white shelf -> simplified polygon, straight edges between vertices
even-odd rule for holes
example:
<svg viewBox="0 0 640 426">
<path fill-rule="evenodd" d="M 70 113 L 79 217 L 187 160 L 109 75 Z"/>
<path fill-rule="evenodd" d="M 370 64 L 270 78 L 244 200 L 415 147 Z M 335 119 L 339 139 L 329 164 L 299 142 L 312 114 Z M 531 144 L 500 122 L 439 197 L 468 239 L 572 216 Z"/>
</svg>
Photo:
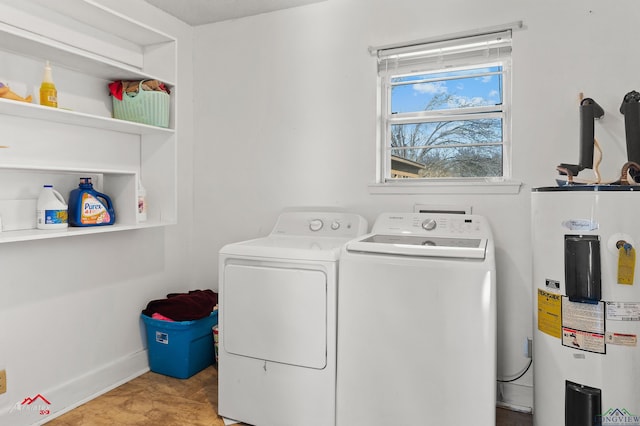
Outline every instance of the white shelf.
<svg viewBox="0 0 640 426">
<path fill-rule="evenodd" d="M 46 230 L 32 229 L 0 232 L 0 244 L 5 243 L 36 240 L 77 236 L 130 230 L 143 229 L 166 226 L 172 223 L 154 222 L 145 222 L 140 224 L 130 225 L 123 225 L 119 224 L 87 227 L 69 227 L 65 229 L 55 230 Z"/>
<path fill-rule="evenodd" d="M 12 26 L 5 23 L 0 22 L 0 41 L 2 49 L 8 51 L 34 58 L 52 58 L 57 66 L 63 64 L 66 68 L 108 80 L 127 80 L 158 79 L 172 86 L 172 82 L 146 73 L 141 70 L 123 63 L 55 41 Z"/>
<path fill-rule="evenodd" d="M 27 241 L 161 227 L 177 223 L 177 131 L 173 128 L 165 128 L 116 119 L 108 116 L 109 99 L 105 81 L 156 79 L 162 81 L 172 89 L 170 126 L 176 123 L 175 81 L 177 66 L 177 42 L 174 38 L 90 0 L 0 0 L 0 50 L 17 61 L 12 70 L 10 61 L 3 77 L 13 79 L 10 84 L 30 88 L 38 87 L 41 81 L 34 81 L 34 75 L 40 75 L 43 61 L 50 60 L 56 71 L 55 76 L 68 86 L 57 88 L 74 98 L 73 110 L 54 108 L 0 98 L 0 117 L 3 121 L 4 138 L 0 145 L 9 145 L 10 149 L 0 149 L 0 172 L 5 175 L 0 191 L 0 203 L 7 212 L 8 229 L 0 233 L 0 243 Z M 22 220 L 30 218 L 32 207 L 24 206 L 33 201 L 45 180 L 66 192 L 74 188 L 80 173 L 96 177 L 96 189 L 109 195 L 116 211 L 116 223 L 111 225 L 48 230 L 27 229 L 30 225 Z M 141 176 L 149 199 L 148 221 L 137 223 L 137 184 Z M 71 83 L 78 86 L 70 90 Z"/>
<path fill-rule="evenodd" d="M 85 0 L 81 1 L 75 0 L 31 0 L 35 3 L 42 5 L 51 10 L 54 10 L 62 14 L 106 33 L 115 34 L 132 42 L 141 46 L 157 44 L 173 41 L 173 38 L 150 27 L 134 21 L 125 15 L 108 10 L 106 7 L 92 0 Z"/>
<path fill-rule="evenodd" d="M 84 174 L 91 175 L 128 175 L 135 176 L 137 172 L 130 170 L 109 169 L 95 168 L 61 167 L 53 166 L 42 166 L 26 164 L 14 164 L 6 163 L 4 164 L 0 163 L 0 170 L 11 170 L 31 172 L 38 173 L 38 172 L 80 175 Z"/>
<path fill-rule="evenodd" d="M 57 108 L 52 108 L 36 104 L 4 99 L 0 97 L 0 114 L 73 125 L 141 135 L 154 134 L 165 134 L 169 135 L 176 132 L 172 129 L 148 125 L 78 112 Z"/>
<path fill-rule="evenodd" d="M 41 59 L 50 59 L 58 66 L 63 65 L 67 68 L 104 79 L 120 80 L 157 79 L 174 86 L 175 67 L 167 67 L 164 63 L 155 71 L 161 71 L 161 76 L 149 69 L 151 63 L 159 63 L 151 57 L 158 51 L 166 53 L 165 47 L 172 52 L 175 47 L 175 40 L 167 35 L 112 11 L 90 0 L 2 0 L 3 7 L 0 16 L 0 48 L 23 56 Z"/>
</svg>

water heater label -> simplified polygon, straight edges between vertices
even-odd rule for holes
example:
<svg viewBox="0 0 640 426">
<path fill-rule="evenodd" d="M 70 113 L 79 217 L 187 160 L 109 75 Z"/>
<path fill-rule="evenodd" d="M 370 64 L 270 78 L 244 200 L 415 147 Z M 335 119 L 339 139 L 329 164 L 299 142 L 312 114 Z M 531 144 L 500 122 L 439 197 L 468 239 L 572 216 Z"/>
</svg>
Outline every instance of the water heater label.
<svg viewBox="0 0 640 426">
<path fill-rule="evenodd" d="M 538 289 L 538 329 L 542 332 L 557 338 L 561 338 L 561 295 Z"/>
<path fill-rule="evenodd" d="M 637 336 L 634 334 L 626 334 L 620 333 L 606 332 L 605 337 L 607 345 L 608 344 L 635 347 L 637 344 Z"/>
<path fill-rule="evenodd" d="M 616 321 L 640 321 L 640 302 L 606 302 L 606 319 Z"/>
<path fill-rule="evenodd" d="M 605 338 L 604 334 L 594 333 L 563 327 L 563 332 L 562 341 L 562 345 L 576 349 L 603 354 L 606 353 L 605 346 Z"/>
<path fill-rule="evenodd" d="M 605 328 L 604 315 L 605 310 L 603 301 L 595 304 L 575 302 L 571 302 L 568 297 L 562 297 L 562 326 L 566 327 L 604 335 Z"/>
<path fill-rule="evenodd" d="M 575 231 L 590 231 L 597 230 L 599 227 L 598 223 L 595 221 L 587 219 L 569 219 L 571 220 L 566 220 L 562 222 L 562 226 L 570 230 Z"/>
<path fill-rule="evenodd" d="M 605 310 L 603 301 L 595 304 L 572 302 L 566 296 L 562 298 L 562 345 L 576 349 L 602 354 L 606 353 L 605 338 Z"/>
</svg>

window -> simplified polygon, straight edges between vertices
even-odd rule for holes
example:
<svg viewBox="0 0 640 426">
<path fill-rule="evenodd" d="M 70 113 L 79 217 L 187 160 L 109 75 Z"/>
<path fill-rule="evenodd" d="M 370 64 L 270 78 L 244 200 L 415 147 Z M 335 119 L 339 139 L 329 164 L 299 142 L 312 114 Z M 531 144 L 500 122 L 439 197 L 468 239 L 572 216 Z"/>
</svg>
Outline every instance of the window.
<svg viewBox="0 0 640 426">
<path fill-rule="evenodd" d="M 510 122 L 509 118 L 510 82 L 511 30 L 407 46 L 377 49 L 380 91 L 379 168 L 380 174 L 379 181 L 383 183 L 404 180 L 431 182 L 448 180 L 471 181 L 510 178 Z"/>
</svg>

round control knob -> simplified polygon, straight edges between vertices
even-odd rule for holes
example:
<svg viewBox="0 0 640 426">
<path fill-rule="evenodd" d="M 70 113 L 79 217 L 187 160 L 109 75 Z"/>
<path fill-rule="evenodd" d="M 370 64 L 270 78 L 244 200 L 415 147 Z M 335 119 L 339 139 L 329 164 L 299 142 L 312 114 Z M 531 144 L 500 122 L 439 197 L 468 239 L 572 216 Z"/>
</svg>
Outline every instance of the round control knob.
<svg viewBox="0 0 640 426">
<path fill-rule="evenodd" d="M 323 226 L 324 225 L 322 220 L 318 219 L 314 219 L 309 222 L 309 228 L 310 230 L 315 232 L 320 230 Z"/>
<path fill-rule="evenodd" d="M 340 222 L 336 221 L 333 221 L 331 224 L 331 229 L 333 230 L 337 230 L 339 229 L 341 225 Z"/>
<path fill-rule="evenodd" d="M 437 224 L 436 220 L 434 219 L 427 219 L 422 222 L 422 228 L 428 231 L 430 231 L 436 228 Z"/>
</svg>

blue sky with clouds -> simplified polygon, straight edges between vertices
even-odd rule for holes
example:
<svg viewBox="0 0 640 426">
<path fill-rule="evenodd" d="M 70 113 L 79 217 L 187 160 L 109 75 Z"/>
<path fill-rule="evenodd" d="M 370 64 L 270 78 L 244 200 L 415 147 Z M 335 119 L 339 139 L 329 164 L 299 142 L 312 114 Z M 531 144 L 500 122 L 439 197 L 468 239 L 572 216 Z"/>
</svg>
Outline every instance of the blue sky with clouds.
<svg viewBox="0 0 640 426">
<path fill-rule="evenodd" d="M 440 106 L 436 109 L 454 108 L 463 105 L 494 105 L 501 102 L 501 84 L 499 75 L 486 75 L 478 76 L 478 74 L 489 72 L 499 72 L 501 67 L 494 67 L 477 70 L 454 71 L 446 73 L 423 74 L 398 78 L 393 80 L 408 83 L 392 87 L 392 111 L 400 113 L 404 112 L 423 111 L 433 97 L 439 94 L 447 94 L 451 95 L 449 104 Z M 430 80 L 425 82 L 419 80 Z"/>
</svg>

